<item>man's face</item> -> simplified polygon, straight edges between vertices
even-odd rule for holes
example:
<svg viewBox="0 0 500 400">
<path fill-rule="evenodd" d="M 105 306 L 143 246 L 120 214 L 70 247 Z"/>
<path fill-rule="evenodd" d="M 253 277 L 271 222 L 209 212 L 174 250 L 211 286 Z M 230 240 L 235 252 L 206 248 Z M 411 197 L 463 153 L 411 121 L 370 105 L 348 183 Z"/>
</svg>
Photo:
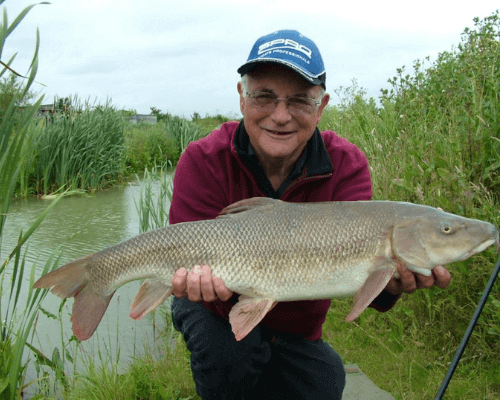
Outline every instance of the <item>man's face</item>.
<svg viewBox="0 0 500 400">
<path fill-rule="evenodd" d="M 267 159 L 272 162 L 277 161 L 295 161 L 299 157 L 307 142 L 312 136 L 316 127 L 320 120 L 324 108 L 328 102 L 329 95 L 325 95 L 319 105 L 314 106 L 312 112 L 305 114 L 291 114 L 285 101 L 281 100 L 273 111 L 265 111 L 251 104 L 250 99 L 245 97 L 243 85 L 239 81 L 238 88 L 240 95 L 240 108 L 244 118 L 245 128 L 249 136 L 250 141 L 260 160 Z M 321 88 L 310 84 L 291 70 L 277 64 L 266 64 L 255 69 L 248 75 L 247 86 L 247 92 L 261 91 L 273 94 L 281 99 L 294 96 L 306 96 L 319 100 Z"/>
</svg>

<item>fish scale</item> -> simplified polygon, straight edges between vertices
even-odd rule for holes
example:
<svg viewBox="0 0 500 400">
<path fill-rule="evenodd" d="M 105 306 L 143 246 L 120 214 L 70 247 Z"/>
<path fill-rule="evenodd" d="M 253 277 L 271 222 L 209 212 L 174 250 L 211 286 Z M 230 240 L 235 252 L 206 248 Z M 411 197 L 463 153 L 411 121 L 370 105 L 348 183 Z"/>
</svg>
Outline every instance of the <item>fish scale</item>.
<svg viewBox="0 0 500 400">
<path fill-rule="evenodd" d="M 210 264 L 213 276 L 219 277 L 230 290 L 243 295 L 230 313 L 230 321 L 237 340 L 241 340 L 265 315 L 275 302 L 313 299 L 340 298 L 356 294 L 354 305 L 347 319 L 351 320 L 357 317 L 383 289 L 393 275 L 398 261 L 415 272 L 430 276 L 432 268 L 467 258 L 494 243 L 498 245 L 498 232 L 492 224 L 447 213 L 431 207 L 402 202 L 376 201 L 309 203 L 291 203 L 265 198 L 242 200 L 226 208 L 218 219 L 181 223 L 140 235 L 117 245 L 71 262 L 39 279 L 34 286 L 49 288 L 60 297 L 75 297 L 72 319 L 74 333 L 81 341 L 90 337 L 97 327 L 115 290 L 131 280 L 146 278 L 132 304 L 131 317 L 141 318 L 155 308 L 171 294 L 171 281 L 175 271 L 182 267 L 191 270 L 194 265 Z"/>
</svg>

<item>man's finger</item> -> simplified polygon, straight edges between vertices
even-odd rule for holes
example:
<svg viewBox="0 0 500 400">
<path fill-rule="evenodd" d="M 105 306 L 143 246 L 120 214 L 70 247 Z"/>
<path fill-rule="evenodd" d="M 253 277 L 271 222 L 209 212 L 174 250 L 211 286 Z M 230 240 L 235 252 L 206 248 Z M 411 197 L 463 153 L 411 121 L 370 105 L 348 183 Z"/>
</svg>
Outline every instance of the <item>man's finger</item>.
<svg viewBox="0 0 500 400">
<path fill-rule="evenodd" d="M 417 287 L 417 282 L 414 274 L 403 265 L 399 263 L 398 264 L 397 268 L 400 276 L 401 287 L 403 292 L 408 293 L 410 293 L 416 290 L 418 286 Z"/>
<path fill-rule="evenodd" d="M 447 269 L 442 266 L 438 266 L 434 268 L 432 272 L 435 279 L 435 285 L 442 289 L 445 289 L 450 284 L 451 280 L 451 275 Z"/>
<path fill-rule="evenodd" d="M 197 302 L 202 299 L 200 287 L 201 285 L 201 277 L 202 271 L 200 265 L 195 265 L 194 267 L 188 275 L 187 282 L 187 288 L 188 296 L 189 300 L 193 302 Z"/>
<path fill-rule="evenodd" d="M 217 299 L 214 288 L 212 278 L 211 270 L 209 266 L 205 264 L 206 265 L 202 265 L 201 270 L 200 289 L 202 297 L 204 301 L 209 302 L 213 301 Z"/>
<path fill-rule="evenodd" d="M 388 283 L 385 288 L 385 290 L 391 294 L 396 295 L 398 295 L 402 293 L 401 283 L 400 283 L 399 279 L 392 277 Z"/>
<path fill-rule="evenodd" d="M 213 277 L 213 281 L 214 289 L 218 298 L 223 301 L 227 301 L 228 300 L 232 297 L 233 293 L 231 290 L 226 287 L 221 279 L 217 277 Z"/>
<path fill-rule="evenodd" d="M 417 283 L 417 287 L 420 288 L 429 288 L 433 286 L 435 282 L 435 280 L 433 274 L 429 276 L 427 276 L 416 273 L 415 276 L 414 274 Z"/>
<path fill-rule="evenodd" d="M 185 268 L 181 268 L 177 270 L 172 279 L 172 293 L 175 297 L 180 298 L 187 296 L 187 279 L 188 273 Z"/>
</svg>

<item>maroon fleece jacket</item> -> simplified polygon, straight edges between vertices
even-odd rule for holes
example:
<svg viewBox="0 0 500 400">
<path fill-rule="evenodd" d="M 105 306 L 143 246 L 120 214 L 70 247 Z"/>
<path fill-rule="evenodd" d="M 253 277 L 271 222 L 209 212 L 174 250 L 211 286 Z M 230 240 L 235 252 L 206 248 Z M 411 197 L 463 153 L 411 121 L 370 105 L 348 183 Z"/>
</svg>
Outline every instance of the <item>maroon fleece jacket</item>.
<svg viewBox="0 0 500 400">
<path fill-rule="evenodd" d="M 203 139 L 190 143 L 178 162 L 174 179 L 174 187 L 169 218 L 171 224 L 215 218 L 223 208 L 237 201 L 258 196 L 269 197 L 257 183 L 262 182 L 262 176 L 258 179 L 255 166 L 248 162 L 239 148 L 235 147 L 235 143 L 242 143 L 234 139 L 237 131 L 239 140 L 247 135 L 241 122 L 228 122 Z M 372 195 L 371 182 L 366 156 L 355 145 L 331 131 L 319 132 L 317 129 L 315 135 L 307 145 L 307 160 L 302 160 L 303 164 L 298 174 L 280 196 L 281 200 L 293 202 L 345 201 L 370 200 Z M 322 326 L 332 300 L 313 300 L 307 301 L 281 302 L 265 316 L 261 323 L 265 326 L 288 333 L 293 333 L 311 340 L 318 340 L 322 334 Z M 202 302 L 207 309 L 228 320 L 229 311 L 237 300 L 237 294 L 227 301 Z M 399 297 L 384 292 L 370 305 L 382 312 L 391 308 Z"/>
</svg>

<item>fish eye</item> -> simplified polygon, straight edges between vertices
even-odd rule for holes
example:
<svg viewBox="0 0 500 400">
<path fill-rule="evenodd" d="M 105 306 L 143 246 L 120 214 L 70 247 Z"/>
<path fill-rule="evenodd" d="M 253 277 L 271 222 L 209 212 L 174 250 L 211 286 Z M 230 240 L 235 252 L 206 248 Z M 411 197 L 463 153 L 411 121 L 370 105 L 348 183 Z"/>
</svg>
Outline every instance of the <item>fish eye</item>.
<svg viewBox="0 0 500 400">
<path fill-rule="evenodd" d="M 445 223 L 442 223 L 441 226 L 441 232 L 445 234 L 449 234 L 452 233 L 452 228 L 449 224 Z"/>
</svg>

